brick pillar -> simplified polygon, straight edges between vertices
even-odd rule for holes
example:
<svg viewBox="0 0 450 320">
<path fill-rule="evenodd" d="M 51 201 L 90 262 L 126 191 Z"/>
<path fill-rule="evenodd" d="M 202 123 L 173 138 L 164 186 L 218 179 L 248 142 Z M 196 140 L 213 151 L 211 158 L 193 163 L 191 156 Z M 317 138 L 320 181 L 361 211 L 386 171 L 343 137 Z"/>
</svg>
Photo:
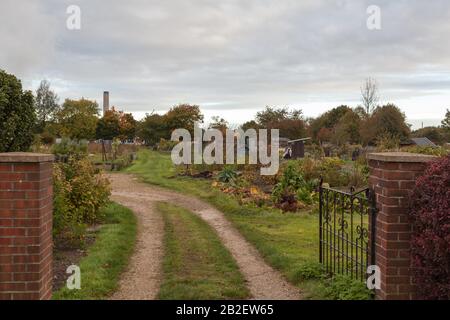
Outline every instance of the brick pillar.
<svg viewBox="0 0 450 320">
<path fill-rule="evenodd" d="M 52 169 L 53 155 L 26 153 L 0 153 L 0 300 L 19 300 L 50 299 L 52 294 L 52 200 L 53 196 L 52 183 Z"/>
<path fill-rule="evenodd" d="M 376 291 L 376 299 L 396 300 L 400 299 L 410 300 L 415 298 L 415 290 L 412 280 L 410 270 L 411 263 L 410 258 L 410 239 L 412 231 L 412 226 L 409 220 L 410 195 L 414 187 L 416 178 L 424 172 L 427 162 L 434 160 L 433 156 L 400 152 L 389 152 L 385 153 L 374 153 L 368 155 L 370 171 L 369 185 L 375 190 L 377 206 L 379 211 L 377 215 L 376 234 L 376 264 L 381 270 L 381 289 Z"/>
</svg>

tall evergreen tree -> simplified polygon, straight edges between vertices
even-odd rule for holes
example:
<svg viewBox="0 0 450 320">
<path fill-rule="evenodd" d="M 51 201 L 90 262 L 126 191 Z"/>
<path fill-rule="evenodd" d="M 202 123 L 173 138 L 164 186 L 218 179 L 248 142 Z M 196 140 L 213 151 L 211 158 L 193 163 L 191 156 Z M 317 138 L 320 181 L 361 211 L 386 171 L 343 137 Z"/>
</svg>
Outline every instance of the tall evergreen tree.
<svg viewBox="0 0 450 320">
<path fill-rule="evenodd" d="M 4 152 L 27 151 L 33 142 L 33 132 L 36 122 L 36 117 L 33 94 L 29 91 L 23 91 L 21 81 L 17 79 L 14 75 L 9 74 L 0 69 L 0 152 Z"/>
</svg>

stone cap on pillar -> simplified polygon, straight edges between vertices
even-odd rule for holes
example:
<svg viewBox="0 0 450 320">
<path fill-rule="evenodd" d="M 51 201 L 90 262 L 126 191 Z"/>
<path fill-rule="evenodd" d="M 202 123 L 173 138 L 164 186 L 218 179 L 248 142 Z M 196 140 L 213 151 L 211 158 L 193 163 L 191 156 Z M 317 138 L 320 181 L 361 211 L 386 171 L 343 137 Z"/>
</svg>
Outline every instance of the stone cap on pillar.
<svg viewBox="0 0 450 320">
<path fill-rule="evenodd" d="M 379 153 L 371 153 L 367 155 L 367 159 L 370 160 L 380 161 L 387 162 L 402 162 L 419 163 L 428 162 L 436 159 L 436 156 L 404 152 L 381 152 Z"/>
<path fill-rule="evenodd" d="M 28 152 L 12 152 L 8 153 L 0 153 L 0 163 L 10 162 L 17 163 L 32 163 L 49 162 L 53 162 L 55 157 L 51 154 L 34 153 Z"/>
</svg>

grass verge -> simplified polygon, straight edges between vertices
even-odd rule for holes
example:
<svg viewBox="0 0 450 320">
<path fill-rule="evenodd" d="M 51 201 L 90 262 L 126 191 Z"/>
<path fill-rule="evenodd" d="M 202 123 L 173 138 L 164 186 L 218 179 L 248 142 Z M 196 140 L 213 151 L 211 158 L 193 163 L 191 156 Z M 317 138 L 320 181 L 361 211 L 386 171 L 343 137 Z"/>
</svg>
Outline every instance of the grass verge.
<svg viewBox="0 0 450 320">
<path fill-rule="evenodd" d="M 120 276 L 124 270 L 133 251 L 136 238 L 136 219 L 132 211 L 115 203 L 111 203 L 104 208 L 106 219 L 104 224 L 99 231 L 95 242 L 88 250 L 87 256 L 81 259 L 79 266 L 81 271 L 81 290 L 70 290 L 64 287 L 53 294 L 53 300 L 81 300 L 102 299 L 106 298 L 117 289 Z"/>
<path fill-rule="evenodd" d="M 167 203 L 158 203 L 158 210 L 163 214 L 165 225 L 165 235 L 164 239 L 165 251 L 163 265 L 164 279 L 159 292 L 159 299 L 177 300 L 218 299 L 243 299 L 248 297 L 249 293 L 245 285 L 244 279 L 231 255 L 221 242 L 214 230 L 203 220 L 187 210 Z"/>
<path fill-rule="evenodd" d="M 349 292 L 357 291 L 358 295 L 337 292 L 343 288 L 328 279 L 324 279 L 321 267 L 318 263 L 319 242 L 318 229 L 318 216 L 309 212 L 297 213 L 283 213 L 279 210 L 270 208 L 261 208 L 244 205 L 240 205 L 235 198 L 211 187 L 211 181 L 186 177 L 174 177 L 175 169 L 170 159 L 170 155 L 147 150 L 140 150 L 138 160 L 126 171 L 138 175 L 145 182 L 196 196 L 210 203 L 226 214 L 228 218 L 250 243 L 254 245 L 268 263 L 278 270 L 292 283 L 300 288 L 305 299 L 338 299 L 342 298 L 351 299 L 360 299 L 368 296 L 363 285 L 348 280 Z"/>
</svg>

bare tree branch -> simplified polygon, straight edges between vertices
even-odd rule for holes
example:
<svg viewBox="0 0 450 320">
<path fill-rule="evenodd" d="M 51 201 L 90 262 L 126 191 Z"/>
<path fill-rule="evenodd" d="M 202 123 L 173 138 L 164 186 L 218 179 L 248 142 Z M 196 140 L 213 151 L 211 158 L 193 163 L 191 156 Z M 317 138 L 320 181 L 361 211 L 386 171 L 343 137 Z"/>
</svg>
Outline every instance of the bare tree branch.
<svg viewBox="0 0 450 320">
<path fill-rule="evenodd" d="M 377 105 L 379 100 L 378 91 L 378 86 L 377 82 L 373 79 L 369 77 L 365 81 L 365 82 L 361 88 L 361 92 L 362 100 L 363 105 L 366 110 L 367 114 L 369 114 L 374 110 Z"/>
</svg>

